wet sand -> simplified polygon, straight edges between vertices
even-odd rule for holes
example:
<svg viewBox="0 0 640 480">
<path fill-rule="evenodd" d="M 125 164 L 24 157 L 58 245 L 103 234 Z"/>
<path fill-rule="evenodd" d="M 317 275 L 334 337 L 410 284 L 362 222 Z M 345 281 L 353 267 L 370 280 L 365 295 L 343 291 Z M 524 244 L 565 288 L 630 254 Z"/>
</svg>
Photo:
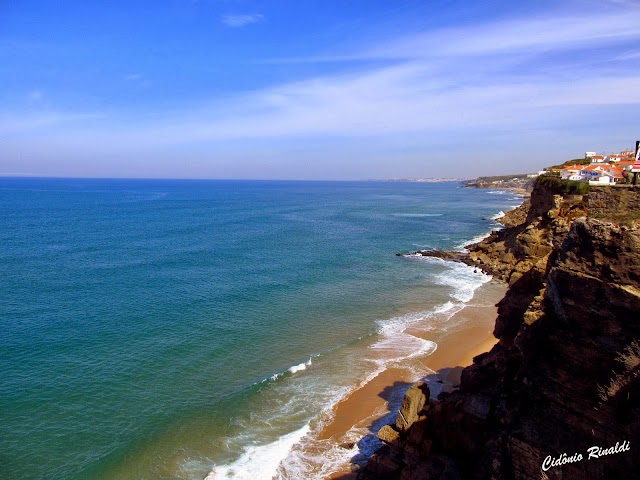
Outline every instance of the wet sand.
<svg viewBox="0 0 640 480">
<path fill-rule="evenodd" d="M 492 281 L 477 290 L 473 298 L 466 307 L 456 313 L 440 328 L 430 330 L 408 329 L 406 333 L 437 342 L 437 348 L 434 352 L 417 360 L 424 368 L 426 379 L 432 388 L 432 399 L 438 394 L 437 387 L 441 391 L 453 389 L 459 382 L 462 369 L 472 363 L 474 357 L 491 349 L 498 341 L 492 334 L 497 314 L 496 304 L 506 293 L 506 285 Z M 389 414 L 388 400 L 394 390 L 397 396 L 401 394 L 415 381 L 415 374 L 408 368 L 397 367 L 385 370 L 365 385 L 354 391 L 346 398 L 336 405 L 332 422 L 327 425 L 319 435 L 320 439 L 328 439 L 339 444 L 345 442 L 345 435 L 353 428 L 371 427 L 373 422 Z M 331 478 L 347 479 L 350 472 L 350 465 L 346 465 L 343 470 L 334 474 Z"/>
</svg>

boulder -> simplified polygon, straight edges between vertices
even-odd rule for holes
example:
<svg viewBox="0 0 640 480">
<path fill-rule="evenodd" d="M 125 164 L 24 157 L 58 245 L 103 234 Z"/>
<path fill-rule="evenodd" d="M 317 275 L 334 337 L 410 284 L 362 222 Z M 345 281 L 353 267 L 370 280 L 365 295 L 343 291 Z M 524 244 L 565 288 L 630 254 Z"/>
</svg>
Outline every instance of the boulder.
<svg viewBox="0 0 640 480">
<path fill-rule="evenodd" d="M 402 405 L 399 411 L 396 423 L 396 427 L 401 431 L 405 431 L 424 414 L 423 410 L 429 399 L 430 395 L 430 391 L 426 383 L 422 382 L 418 382 L 411 387 L 406 393 L 403 400 Z"/>
<path fill-rule="evenodd" d="M 395 429 L 393 425 L 385 425 L 378 431 L 377 437 L 383 442 L 391 446 L 399 446 L 400 442 L 400 433 Z"/>
</svg>

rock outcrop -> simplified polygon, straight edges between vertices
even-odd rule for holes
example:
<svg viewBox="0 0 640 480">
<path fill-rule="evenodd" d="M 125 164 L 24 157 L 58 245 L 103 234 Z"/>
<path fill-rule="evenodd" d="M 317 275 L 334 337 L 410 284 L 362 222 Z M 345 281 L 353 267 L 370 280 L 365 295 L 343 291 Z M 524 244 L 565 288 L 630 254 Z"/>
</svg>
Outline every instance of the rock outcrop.
<svg viewBox="0 0 640 480">
<path fill-rule="evenodd" d="M 421 256 L 438 258 L 440 259 L 453 261 L 466 263 L 471 265 L 472 263 L 469 257 L 469 254 L 465 252 L 452 251 L 430 250 L 422 250 L 409 254 L 397 253 L 396 256 L 402 256 L 406 257 L 415 256 Z"/>
<path fill-rule="evenodd" d="M 470 246 L 467 261 L 508 282 L 510 286 L 498 309 L 494 335 L 500 340 L 492 350 L 475 358 L 473 364 L 463 370 L 459 389 L 431 400 L 423 383 L 410 388 L 397 422 L 380 430 L 380 437 L 386 444 L 361 472 L 361 478 L 392 479 L 640 479 L 640 229 L 633 214 L 624 216 L 631 222 L 612 222 L 608 218 L 620 214 L 618 204 L 633 205 L 640 190 L 632 189 L 624 193 L 614 187 L 600 187 L 589 195 L 560 195 L 548 184 L 539 183 L 518 214 L 525 220 L 495 233 L 478 244 Z M 591 204 L 597 200 L 598 218 L 589 215 Z"/>
</svg>

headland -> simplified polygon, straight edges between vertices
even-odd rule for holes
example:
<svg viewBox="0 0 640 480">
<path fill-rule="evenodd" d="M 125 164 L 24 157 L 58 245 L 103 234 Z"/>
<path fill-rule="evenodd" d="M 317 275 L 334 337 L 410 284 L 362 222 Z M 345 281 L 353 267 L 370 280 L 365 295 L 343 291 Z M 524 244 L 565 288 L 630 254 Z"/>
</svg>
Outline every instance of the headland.
<svg viewBox="0 0 640 480">
<path fill-rule="evenodd" d="M 591 186 L 586 193 L 571 192 L 571 184 L 559 178 L 542 176 L 534 181 L 531 198 L 503 218 L 506 227 L 467 249 L 467 253 L 427 251 L 414 254 L 464 261 L 509 284 L 505 297 L 499 300 L 493 333 L 498 342 L 489 351 L 475 357 L 472 364 L 462 370 L 459 387 L 450 391 L 434 392 L 422 381 L 408 389 L 395 422 L 382 427 L 377 435 L 385 444 L 359 473 L 359 479 L 563 479 L 640 478 L 640 386 L 640 229 L 638 219 L 640 208 L 640 186 Z M 580 461 L 562 461 L 579 452 L 585 458 L 594 446 L 606 454 Z"/>
</svg>

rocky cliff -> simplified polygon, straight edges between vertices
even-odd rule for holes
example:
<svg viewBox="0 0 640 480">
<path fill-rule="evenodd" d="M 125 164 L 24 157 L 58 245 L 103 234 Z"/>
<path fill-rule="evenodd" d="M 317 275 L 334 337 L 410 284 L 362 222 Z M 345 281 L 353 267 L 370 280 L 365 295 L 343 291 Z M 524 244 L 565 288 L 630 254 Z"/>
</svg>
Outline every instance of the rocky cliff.
<svg viewBox="0 0 640 480">
<path fill-rule="evenodd" d="M 396 423 L 382 428 L 378 436 L 387 444 L 372 458 L 360 477 L 375 479 L 640 479 L 640 232 L 636 213 L 621 214 L 619 205 L 640 206 L 640 190 L 598 186 L 587 195 L 566 195 L 555 181 L 537 181 L 531 199 L 504 220 L 508 226 L 469 248 L 469 256 L 462 260 L 476 265 L 509 283 L 509 290 L 499 305 L 494 335 L 500 340 L 490 352 L 480 355 L 463 372 L 460 388 L 431 400 L 427 385 L 419 383 L 408 391 Z"/>
</svg>

